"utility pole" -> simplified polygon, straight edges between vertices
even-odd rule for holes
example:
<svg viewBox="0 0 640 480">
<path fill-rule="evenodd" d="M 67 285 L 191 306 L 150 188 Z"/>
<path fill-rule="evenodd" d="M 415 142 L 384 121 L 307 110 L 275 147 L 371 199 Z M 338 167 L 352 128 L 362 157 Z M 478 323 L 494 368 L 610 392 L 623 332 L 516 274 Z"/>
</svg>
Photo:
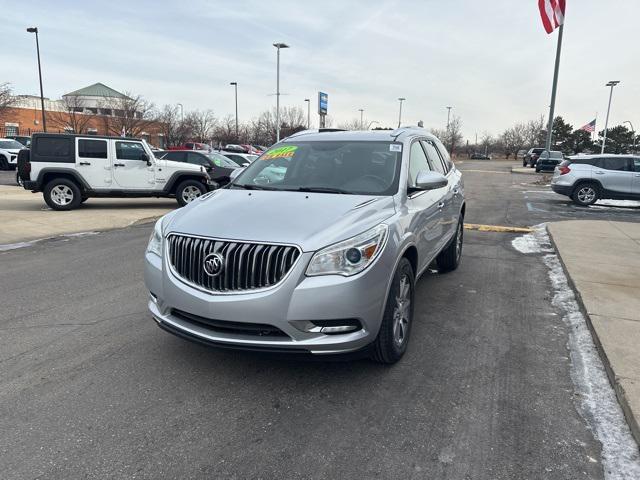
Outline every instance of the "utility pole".
<svg viewBox="0 0 640 480">
<path fill-rule="evenodd" d="M 230 85 L 234 86 L 235 90 L 235 131 L 236 141 L 239 141 L 238 132 L 238 98 L 237 89 L 238 85 L 237 82 L 230 82 Z"/>
<path fill-rule="evenodd" d="M 304 100 L 307 104 L 307 109 L 308 113 L 307 114 L 307 129 L 310 129 L 310 100 L 311 99 L 307 98 Z"/>
<path fill-rule="evenodd" d="M 360 108 L 362 109 L 359 109 L 360 115 L 360 129 L 363 130 L 363 115 L 364 109 Z"/>
<path fill-rule="evenodd" d="M 399 97 L 401 98 L 398 98 L 399 104 L 399 117 L 398 128 L 402 127 L 401 126 L 402 110 L 402 108 L 403 102 L 407 99 L 403 97 Z"/>
<path fill-rule="evenodd" d="M 448 113 L 447 120 L 447 131 L 449 130 L 450 122 L 450 115 L 452 107 L 451 106 L 447 106 Z"/>
<path fill-rule="evenodd" d="M 282 43 L 274 43 L 273 45 L 277 50 L 277 77 L 276 100 L 276 142 L 280 142 L 280 115 L 279 108 L 280 104 L 279 100 L 280 94 L 280 49 L 289 48 L 288 44 Z"/>
<path fill-rule="evenodd" d="M 610 93 L 607 112 L 606 119 L 605 123 L 604 136 L 601 149 L 601 154 L 604 154 L 606 141 L 607 137 L 609 116 L 612 98 L 613 88 L 621 82 L 619 81 L 609 81 L 605 86 L 610 87 Z"/>
<path fill-rule="evenodd" d="M 37 57 L 39 78 L 40 92 L 41 105 L 43 128 L 44 132 L 48 131 L 47 130 L 46 125 L 46 120 L 44 103 L 43 88 L 40 55 L 39 48 L 38 27 L 30 27 L 25 30 L 30 33 L 35 33 L 37 52 Z"/>
<path fill-rule="evenodd" d="M 183 104 L 179 103 L 176 104 L 180 107 L 181 115 L 181 123 L 184 123 L 184 117 Z"/>
</svg>

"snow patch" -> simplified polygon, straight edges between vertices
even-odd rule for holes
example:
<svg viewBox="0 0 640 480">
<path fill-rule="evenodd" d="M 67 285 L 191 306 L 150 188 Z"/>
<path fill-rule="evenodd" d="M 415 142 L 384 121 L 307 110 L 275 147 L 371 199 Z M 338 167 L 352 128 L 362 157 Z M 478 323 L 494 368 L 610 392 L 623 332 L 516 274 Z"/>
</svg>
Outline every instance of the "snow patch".
<svg viewBox="0 0 640 480">
<path fill-rule="evenodd" d="M 619 207 L 631 207 L 640 208 L 640 201 L 628 200 L 612 200 L 606 199 L 608 200 L 597 200 L 596 205 L 610 206 Z"/>
<path fill-rule="evenodd" d="M 545 226 L 540 224 L 532 234 L 523 235 L 528 239 L 519 242 L 513 241 L 513 246 L 524 253 L 547 252 L 542 258 L 549 271 L 553 292 L 552 304 L 562 312 L 563 320 L 569 328 L 568 346 L 571 360 L 571 376 L 579 398 L 578 409 L 602 447 L 602 460 L 605 478 L 609 480 L 640 479 L 640 454 L 637 444 L 632 436 L 594 343 L 589 329 L 577 303 L 575 295 L 568 282 L 558 256 L 553 252 Z M 538 242 L 537 248 L 533 242 Z"/>
</svg>

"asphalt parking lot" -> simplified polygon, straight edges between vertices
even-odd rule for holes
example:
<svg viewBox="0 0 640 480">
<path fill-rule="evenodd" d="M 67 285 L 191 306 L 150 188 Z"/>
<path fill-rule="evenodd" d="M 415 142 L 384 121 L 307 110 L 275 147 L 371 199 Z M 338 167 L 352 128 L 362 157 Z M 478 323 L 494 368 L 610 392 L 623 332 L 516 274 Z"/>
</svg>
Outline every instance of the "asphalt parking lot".
<svg viewBox="0 0 640 480">
<path fill-rule="evenodd" d="M 146 310 L 146 294 L 142 281 L 143 253 L 152 225 L 142 225 L 88 236 L 44 241 L 28 247 L 1 253 L 0 363 L 0 453 L 4 478 L 316 478 L 603 479 L 600 445 L 577 407 L 567 344 L 568 331 L 550 300 L 548 270 L 539 256 L 521 254 L 510 245 L 517 234 L 467 231 L 461 268 L 451 274 L 426 274 L 417 285 L 415 322 L 408 354 L 394 367 L 385 367 L 362 360 L 350 362 L 302 362 L 296 359 L 214 350 L 183 341 L 157 329 Z M 521 227 L 570 218 L 640 221 L 640 209 L 602 206 L 580 208 L 549 190 L 541 176 L 511 174 L 509 162 L 464 160 L 458 167 L 465 172 L 468 223 Z"/>
<path fill-rule="evenodd" d="M 14 170 L 0 170 L 0 185 L 16 185 L 16 171 Z"/>
</svg>

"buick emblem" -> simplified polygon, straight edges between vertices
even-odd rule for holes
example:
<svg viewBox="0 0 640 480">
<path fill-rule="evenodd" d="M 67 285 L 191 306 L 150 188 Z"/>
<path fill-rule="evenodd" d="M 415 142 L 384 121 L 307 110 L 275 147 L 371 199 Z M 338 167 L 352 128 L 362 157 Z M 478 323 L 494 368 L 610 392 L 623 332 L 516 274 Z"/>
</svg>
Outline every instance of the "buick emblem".
<svg viewBox="0 0 640 480">
<path fill-rule="evenodd" d="M 215 253 L 210 253 L 204 258 L 203 265 L 204 270 L 206 274 L 212 277 L 215 277 L 221 274 L 224 266 L 224 259 L 221 254 Z"/>
</svg>

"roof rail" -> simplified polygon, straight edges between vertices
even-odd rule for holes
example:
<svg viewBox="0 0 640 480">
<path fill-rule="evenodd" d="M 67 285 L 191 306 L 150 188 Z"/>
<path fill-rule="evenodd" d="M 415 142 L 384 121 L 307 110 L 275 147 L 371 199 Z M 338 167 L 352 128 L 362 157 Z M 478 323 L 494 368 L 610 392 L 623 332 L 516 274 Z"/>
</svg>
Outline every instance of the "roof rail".
<svg viewBox="0 0 640 480">
<path fill-rule="evenodd" d="M 408 126 L 403 126 L 396 129 L 391 132 L 391 136 L 396 137 L 397 137 L 401 134 L 407 131 L 416 130 L 424 131 L 426 130 L 422 127 L 410 125 Z"/>
</svg>

